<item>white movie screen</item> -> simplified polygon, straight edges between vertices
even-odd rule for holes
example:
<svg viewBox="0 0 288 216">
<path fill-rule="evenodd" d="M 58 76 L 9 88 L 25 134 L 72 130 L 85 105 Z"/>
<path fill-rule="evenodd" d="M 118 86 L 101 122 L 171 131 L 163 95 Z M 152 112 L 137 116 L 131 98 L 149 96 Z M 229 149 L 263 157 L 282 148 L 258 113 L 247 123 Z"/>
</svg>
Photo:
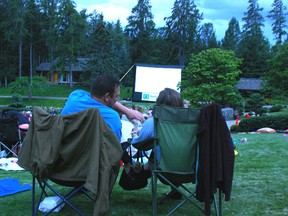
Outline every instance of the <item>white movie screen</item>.
<svg viewBox="0 0 288 216">
<path fill-rule="evenodd" d="M 140 102 L 155 102 L 160 92 L 165 88 L 170 88 L 174 89 L 179 92 L 178 85 L 181 80 L 181 72 L 183 68 L 182 66 L 176 66 L 154 65 L 136 64 L 135 79 L 132 100 Z"/>
</svg>

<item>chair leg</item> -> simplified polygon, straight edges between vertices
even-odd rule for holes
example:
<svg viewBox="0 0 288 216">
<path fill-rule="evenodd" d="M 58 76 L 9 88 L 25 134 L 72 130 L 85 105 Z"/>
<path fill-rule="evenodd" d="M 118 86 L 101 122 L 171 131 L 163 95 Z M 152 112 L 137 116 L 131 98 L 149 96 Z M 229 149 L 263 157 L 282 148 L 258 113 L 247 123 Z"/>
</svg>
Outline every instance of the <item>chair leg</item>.
<svg viewBox="0 0 288 216">
<path fill-rule="evenodd" d="M 213 202 L 215 210 L 215 212 L 216 216 L 222 216 L 222 194 L 220 189 L 218 189 L 219 196 L 218 199 L 218 205 L 217 203 L 216 192 L 213 196 Z"/>
<path fill-rule="evenodd" d="M 32 216 L 36 216 L 35 211 L 36 213 L 35 208 L 35 178 L 36 177 L 32 176 Z"/>
<path fill-rule="evenodd" d="M 222 216 L 222 194 L 220 188 L 219 191 L 219 216 Z"/>
<path fill-rule="evenodd" d="M 152 172 L 152 179 L 151 177 L 152 185 L 152 215 L 155 216 L 157 215 L 157 174 L 154 172 Z"/>
<path fill-rule="evenodd" d="M 217 202 L 216 194 L 214 194 L 213 197 L 213 202 L 215 210 L 215 215 L 218 216 L 219 216 L 219 212 Z"/>
<path fill-rule="evenodd" d="M 3 146 L 3 148 L 6 152 L 7 150 L 7 153 L 5 157 L 5 158 L 9 156 L 10 153 L 11 155 L 18 158 L 18 155 L 12 150 L 14 150 L 13 146 L 11 150 L 7 145 L 3 144 L 5 143 L 0 142 L 1 146 Z"/>
</svg>

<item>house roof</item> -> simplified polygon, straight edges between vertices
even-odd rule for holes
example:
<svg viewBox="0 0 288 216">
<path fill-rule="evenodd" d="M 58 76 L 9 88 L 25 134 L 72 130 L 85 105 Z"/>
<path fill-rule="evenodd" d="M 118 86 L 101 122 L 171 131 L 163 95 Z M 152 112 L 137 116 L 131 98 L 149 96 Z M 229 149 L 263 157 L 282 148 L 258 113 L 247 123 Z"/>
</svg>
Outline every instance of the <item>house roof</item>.
<svg viewBox="0 0 288 216">
<path fill-rule="evenodd" d="M 77 59 L 77 63 L 72 65 L 72 71 L 82 71 L 84 70 L 88 60 L 89 60 L 89 58 L 85 58 L 79 57 Z M 59 58 L 57 58 L 51 63 L 45 62 L 41 63 L 38 67 L 35 68 L 36 71 L 49 71 L 52 65 L 56 64 Z M 68 71 L 69 70 L 67 66 L 63 69 L 66 71 Z"/>
<path fill-rule="evenodd" d="M 260 78 L 240 78 L 240 79 L 237 85 L 236 86 L 237 89 L 242 90 L 252 90 L 257 91 L 261 89 L 262 89 L 263 85 L 263 80 Z"/>
</svg>

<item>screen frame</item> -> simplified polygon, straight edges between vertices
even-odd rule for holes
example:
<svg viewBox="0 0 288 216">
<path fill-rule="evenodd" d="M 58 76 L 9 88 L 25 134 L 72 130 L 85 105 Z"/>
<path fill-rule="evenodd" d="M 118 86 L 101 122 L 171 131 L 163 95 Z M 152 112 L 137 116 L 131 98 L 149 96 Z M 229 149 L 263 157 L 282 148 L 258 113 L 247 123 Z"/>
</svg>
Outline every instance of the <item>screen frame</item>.
<svg viewBox="0 0 288 216">
<path fill-rule="evenodd" d="M 134 83 L 132 97 L 132 101 L 135 102 L 148 102 L 155 103 L 156 100 L 160 92 L 161 91 L 165 88 L 171 88 L 179 92 L 180 92 L 180 90 L 177 86 L 181 80 L 183 66 L 173 65 L 167 65 L 145 64 L 135 64 L 134 77 Z M 155 79 L 155 72 L 157 72 L 161 75 L 163 76 L 163 72 L 171 74 L 169 74 L 171 80 L 167 79 L 164 83 L 162 77 L 157 77 Z M 142 88 L 146 88 L 140 85 L 145 85 L 145 83 L 149 83 L 156 86 L 157 85 L 154 90 L 147 90 L 146 91 Z M 149 72 L 145 71 L 145 73 L 148 73 L 148 78 L 147 78 L 142 76 L 138 77 L 136 76 L 143 72 L 141 70 L 147 70 L 147 67 Z M 149 68 L 154 69 L 154 71 L 149 71 Z M 145 79 L 143 82 L 139 79 Z M 149 89 L 149 87 L 147 87 L 147 89 Z M 139 72 L 140 69 L 141 72 Z"/>
</svg>

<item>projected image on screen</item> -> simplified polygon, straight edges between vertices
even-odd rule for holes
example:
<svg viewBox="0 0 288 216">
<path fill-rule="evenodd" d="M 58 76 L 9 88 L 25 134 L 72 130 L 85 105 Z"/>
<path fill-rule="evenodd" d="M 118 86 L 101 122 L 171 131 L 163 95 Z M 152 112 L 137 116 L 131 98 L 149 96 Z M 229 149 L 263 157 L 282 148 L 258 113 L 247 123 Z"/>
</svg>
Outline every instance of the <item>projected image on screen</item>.
<svg viewBox="0 0 288 216">
<path fill-rule="evenodd" d="M 158 96 L 160 91 L 167 87 L 179 91 L 177 86 L 181 80 L 181 72 L 183 67 L 179 66 L 152 65 L 136 64 L 135 79 L 133 95 L 133 101 L 155 102 Z"/>
</svg>

